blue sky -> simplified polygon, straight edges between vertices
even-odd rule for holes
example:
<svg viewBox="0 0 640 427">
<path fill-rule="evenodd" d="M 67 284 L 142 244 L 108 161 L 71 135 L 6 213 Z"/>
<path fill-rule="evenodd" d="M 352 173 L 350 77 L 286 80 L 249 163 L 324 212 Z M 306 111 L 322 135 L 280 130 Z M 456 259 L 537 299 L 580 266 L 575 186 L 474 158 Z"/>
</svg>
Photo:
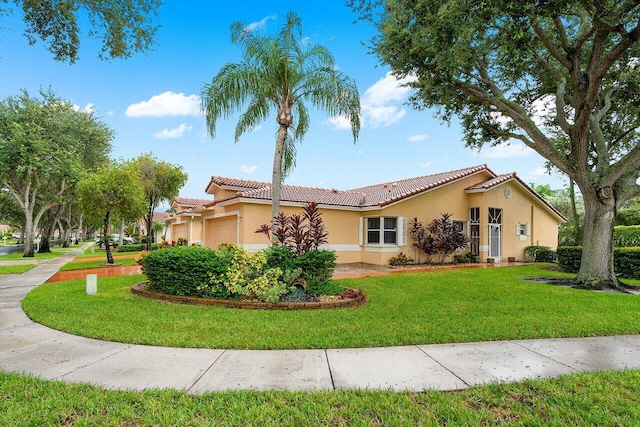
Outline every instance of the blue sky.
<svg viewBox="0 0 640 427">
<path fill-rule="evenodd" d="M 430 110 L 416 111 L 405 103 L 409 95 L 367 49 L 366 44 L 375 31 L 369 23 L 355 22 L 357 16 L 340 1 L 245 1 L 238 3 L 165 0 L 157 15 L 160 26 L 153 50 L 126 60 L 98 60 L 99 42 L 86 36 L 82 38 L 80 61 L 72 65 L 55 62 L 42 42 L 28 46 L 20 13 L 0 18 L 0 96 L 4 99 L 26 89 L 34 95 L 41 88 L 48 88 L 82 108 L 90 108 L 116 132 L 111 157 L 128 159 L 150 151 L 159 159 L 183 166 L 190 178 L 181 192 L 182 197 L 207 198 L 204 189 L 212 175 L 270 182 L 276 127 L 275 118 L 265 121 L 259 129 L 243 136 L 236 145 L 233 140 L 235 119 L 220 120 L 215 140 L 206 134 L 205 121 L 199 110 L 199 95 L 204 84 L 209 82 L 224 64 L 241 60 L 241 50 L 230 42 L 229 25 L 238 20 L 267 33 L 274 33 L 282 26 L 285 14 L 291 9 L 301 17 L 304 40 L 329 48 L 341 70 L 356 79 L 363 107 L 363 124 L 357 144 L 353 143 L 350 130 L 342 128 L 323 112 L 313 112 L 309 133 L 298 148 L 297 165 L 285 184 L 339 189 L 343 190 L 486 163 L 496 173 L 516 172 L 526 183 L 549 184 L 554 188 L 563 188 L 564 180 L 544 173 L 544 159 L 518 142 L 505 146 L 483 148 L 480 152 L 463 146 L 460 128 L 455 121 L 449 126 L 438 121 Z"/>
</svg>

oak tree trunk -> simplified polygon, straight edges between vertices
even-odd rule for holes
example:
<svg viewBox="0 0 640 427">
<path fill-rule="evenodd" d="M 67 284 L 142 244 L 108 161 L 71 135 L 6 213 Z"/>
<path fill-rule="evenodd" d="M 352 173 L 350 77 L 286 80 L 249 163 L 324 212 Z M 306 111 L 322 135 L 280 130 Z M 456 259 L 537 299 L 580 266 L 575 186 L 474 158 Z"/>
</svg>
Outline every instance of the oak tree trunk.
<svg viewBox="0 0 640 427">
<path fill-rule="evenodd" d="M 606 288 L 619 289 L 619 284 L 614 272 L 613 255 L 613 231 L 616 206 L 611 187 L 588 192 L 582 191 L 585 199 L 585 216 L 582 240 L 582 255 L 580 268 L 576 278 L 579 287 L 590 289 L 602 289 Z"/>
</svg>

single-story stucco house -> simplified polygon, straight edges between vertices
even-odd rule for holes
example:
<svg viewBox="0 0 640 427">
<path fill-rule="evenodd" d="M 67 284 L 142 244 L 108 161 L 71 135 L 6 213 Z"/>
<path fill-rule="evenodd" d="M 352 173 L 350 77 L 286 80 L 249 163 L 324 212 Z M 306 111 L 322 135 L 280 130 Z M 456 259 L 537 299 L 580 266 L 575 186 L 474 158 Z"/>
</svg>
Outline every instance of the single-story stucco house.
<svg viewBox="0 0 640 427">
<path fill-rule="evenodd" d="M 567 219 L 513 173 L 496 176 L 485 164 L 462 169 L 368 186 L 347 191 L 282 185 L 281 211 L 290 214 L 300 212 L 306 203 L 313 201 L 319 204 L 325 226 L 329 233 L 326 248 L 335 250 L 339 264 L 359 262 L 384 265 L 401 252 L 414 257 L 415 249 L 407 231 L 410 219 L 416 217 L 426 225 L 443 213 L 453 214 L 451 218 L 471 239 L 470 250 L 483 263 L 490 257 L 498 261 L 507 257 L 524 258 L 524 247 L 531 245 L 542 245 L 556 248 L 558 240 L 558 225 Z M 190 243 L 215 248 L 222 243 L 233 243 L 244 247 L 251 252 L 268 247 L 269 242 L 265 235 L 255 232 L 261 224 L 270 223 L 271 214 L 270 183 L 213 176 L 204 191 L 214 199 L 198 199 L 176 198 L 172 205 L 176 212 L 171 219 L 172 240 L 185 239 Z"/>
</svg>

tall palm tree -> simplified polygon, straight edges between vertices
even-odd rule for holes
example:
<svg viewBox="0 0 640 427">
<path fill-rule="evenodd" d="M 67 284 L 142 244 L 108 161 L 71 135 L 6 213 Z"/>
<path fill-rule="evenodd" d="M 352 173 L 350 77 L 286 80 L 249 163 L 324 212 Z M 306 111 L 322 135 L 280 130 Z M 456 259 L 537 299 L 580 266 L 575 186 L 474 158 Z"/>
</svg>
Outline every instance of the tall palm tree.
<svg viewBox="0 0 640 427">
<path fill-rule="evenodd" d="M 360 101 L 355 80 L 337 70 L 333 57 L 327 49 L 321 46 L 302 43 L 300 18 L 292 11 L 286 15 L 286 23 L 276 36 L 260 36 L 238 21 L 231 25 L 231 41 L 243 48 L 243 62 L 226 64 L 202 91 L 202 102 L 209 134 L 214 138 L 218 119 L 227 118 L 237 110 L 244 109 L 235 127 L 235 142 L 237 143 L 241 135 L 254 129 L 271 114 L 275 112 L 278 126 L 273 165 L 271 190 L 272 204 L 272 218 L 279 214 L 282 181 L 295 166 L 296 148 L 294 144 L 305 136 L 309 128 L 309 111 L 303 102 L 307 101 L 315 108 L 323 110 L 332 116 L 346 116 L 350 122 L 355 143 L 360 129 Z"/>
</svg>

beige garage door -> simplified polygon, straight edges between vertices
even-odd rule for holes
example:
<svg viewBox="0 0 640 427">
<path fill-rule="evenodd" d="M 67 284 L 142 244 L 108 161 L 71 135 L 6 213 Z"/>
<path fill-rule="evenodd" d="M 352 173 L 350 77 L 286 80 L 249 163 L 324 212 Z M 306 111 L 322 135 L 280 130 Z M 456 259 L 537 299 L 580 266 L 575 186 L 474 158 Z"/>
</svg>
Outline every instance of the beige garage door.
<svg viewBox="0 0 640 427">
<path fill-rule="evenodd" d="M 186 225 L 188 225 L 183 223 L 181 224 L 174 224 L 172 230 L 172 240 L 177 242 L 179 238 L 187 239 L 187 232 Z"/>
<path fill-rule="evenodd" d="M 205 246 L 215 249 L 222 243 L 228 243 L 237 244 L 237 216 L 232 216 L 207 220 L 205 239 Z"/>
</svg>

